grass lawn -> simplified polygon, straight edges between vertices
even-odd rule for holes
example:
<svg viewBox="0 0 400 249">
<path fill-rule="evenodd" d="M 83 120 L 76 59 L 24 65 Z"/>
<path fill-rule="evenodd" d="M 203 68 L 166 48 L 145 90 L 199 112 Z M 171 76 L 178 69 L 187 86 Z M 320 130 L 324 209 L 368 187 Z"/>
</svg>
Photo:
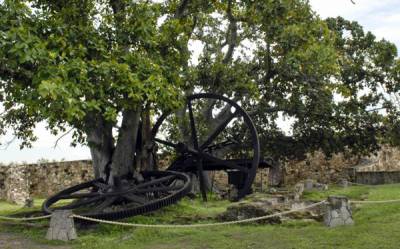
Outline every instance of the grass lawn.
<svg viewBox="0 0 400 249">
<path fill-rule="evenodd" d="M 114 249 L 141 248 L 150 249 L 173 248 L 197 248 L 201 249 L 210 248 L 226 249 L 263 248 L 293 249 L 302 248 L 360 248 L 364 249 L 391 248 L 400 248 L 400 202 L 383 204 L 367 204 L 359 205 L 353 209 L 355 225 L 350 227 L 328 228 L 317 222 L 295 221 L 286 222 L 279 225 L 253 225 L 255 224 L 225 226 L 208 228 L 175 229 L 132 228 L 107 225 L 99 225 L 88 229 L 78 230 L 79 239 L 69 243 L 56 242 L 51 244 L 68 245 L 72 248 Z M 224 211 L 229 202 L 213 200 L 207 203 L 196 200 L 185 199 L 177 205 L 163 209 L 150 215 L 134 217 L 124 221 L 153 224 L 160 223 L 176 223 L 213 222 L 215 215 Z M 309 192 L 305 194 L 305 199 L 322 200 L 329 195 L 344 195 L 355 200 L 376 200 L 400 199 L 400 184 L 374 186 L 357 186 L 344 189 L 334 187 L 327 191 L 321 192 Z M 41 243 L 48 243 L 43 239 L 47 228 L 35 228 L 20 226 L 0 225 L 0 232 L 10 232 L 17 233 Z M 2 202 L 0 202 L 0 214 L 5 215 L 18 211 L 18 207 Z M 42 221 L 45 225 L 48 221 Z"/>
</svg>

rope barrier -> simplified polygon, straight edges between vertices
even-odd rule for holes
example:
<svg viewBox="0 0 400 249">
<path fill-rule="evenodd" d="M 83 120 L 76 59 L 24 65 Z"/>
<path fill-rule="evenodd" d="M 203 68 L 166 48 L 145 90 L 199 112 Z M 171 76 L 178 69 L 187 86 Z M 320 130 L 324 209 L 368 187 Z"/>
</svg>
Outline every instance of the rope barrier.
<svg viewBox="0 0 400 249">
<path fill-rule="evenodd" d="M 378 185 L 364 184 L 352 182 L 349 181 L 348 183 L 350 183 L 351 185 L 362 186 L 366 186 L 375 187 Z"/>
<path fill-rule="evenodd" d="M 373 201 L 375 200 L 367 201 L 369 200 L 363 201 L 351 200 L 348 202 L 353 203 L 360 204 L 364 203 L 368 204 L 366 203 L 389 203 L 400 202 L 400 199 L 395 199 L 397 200 L 377 200 Z"/>
<path fill-rule="evenodd" d="M 92 218 L 73 214 L 71 217 L 78 219 L 95 222 L 116 225 L 134 227 L 157 228 L 191 228 L 208 227 L 215 226 L 230 225 L 257 221 L 270 218 L 289 214 L 319 206 L 327 202 L 325 201 L 318 202 L 305 207 L 282 212 L 269 215 L 251 218 L 240 220 L 215 223 L 190 224 L 149 224 L 129 223 L 112 221 Z"/>
<path fill-rule="evenodd" d="M 51 215 L 44 215 L 46 216 L 30 217 L 24 218 L 8 217 L 4 216 L 0 216 L 0 220 L 4 220 L 17 221 L 27 221 L 38 220 L 51 218 Z"/>
<path fill-rule="evenodd" d="M 268 215 L 257 217 L 234 221 L 230 221 L 214 223 L 187 224 L 151 224 L 129 223 L 121 222 L 92 218 L 74 214 L 69 217 L 73 218 L 89 221 L 108 224 L 115 225 L 135 227 L 156 228 L 191 228 L 206 227 L 228 225 L 247 223 L 261 220 L 289 214 L 309 209 L 315 207 L 320 206 L 328 201 L 324 200 L 310 205 L 305 207 L 290 210 Z M 21 221 L 29 221 L 45 219 L 51 218 L 51 215 L 44 215 L 44 216 L 21 218 L 13 217 L 0 216 L 0 220 Z M 395 199 L 393 200 L 369 200 L 362 201 L 354 200 L 349 200 L 350 203 L 361 204 L 387 203 L 400 202 L 400 199 Z"/>
</svg>

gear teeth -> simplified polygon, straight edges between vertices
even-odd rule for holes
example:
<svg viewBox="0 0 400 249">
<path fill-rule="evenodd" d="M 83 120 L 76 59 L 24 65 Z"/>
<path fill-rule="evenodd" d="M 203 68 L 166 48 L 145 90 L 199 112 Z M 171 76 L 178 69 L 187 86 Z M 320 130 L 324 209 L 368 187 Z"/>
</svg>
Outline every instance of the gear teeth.
<svg viewBox="0 0 400 249">
<path fill-rule="evenodd" d="M 175 203 L 181 199 L 189 193 L 191 188 L 190 177 L 186 174 L 181 172 L 169 171 L 149 171 L 144 173 L 145 177 L 146 176 L 164 177 L 170 175 L 175 175 L 179 179 L 184 181 L 184 184 L 182 188 L 176 192 L 166 197 L 160 199 L 154 200 L 143 205 L 128 209 L 117 211 L 105 213 L 95 213 L 81 214 L 81 215 L 93 218 L 102 219 L 112 220 L 116 220 L 151 212 L 152 212 Z M 43 207 L 43 211 L 48 214 L 52 212 L 50 208 L 53 204 L 60 200 L 60 195 L 70 194 L 91 186 L 94 182 L 100 180 L 98 179 L 95 180 L 76 185 L 72 187 L 66 189 L 49 198 L 44 202 Z M 88 224 L 93 222 L 82 222 Z"/>
</svg>

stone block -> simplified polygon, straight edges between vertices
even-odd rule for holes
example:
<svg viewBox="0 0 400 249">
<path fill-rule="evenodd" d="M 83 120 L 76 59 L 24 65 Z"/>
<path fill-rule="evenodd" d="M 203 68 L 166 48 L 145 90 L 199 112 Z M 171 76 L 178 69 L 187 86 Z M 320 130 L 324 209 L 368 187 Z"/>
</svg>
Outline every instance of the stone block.
<svg viewBox="0 0 400 249">
<path fill-rule="evenodd" d="M 310 179 L 306 179 L 308 180 L 305 180 L 304 185 L 305 190 L 312 190 L 314 186 L 314 180 Z"/>
<path fill-rule="evenodd" d="M 347 188 L 349 185 L 349 181 L 348 183 L 347 179 L 343 178 L 344 179 L 340 179 L 338 185 L 344 188 Z"/>
<path fill-rule="evenodd" d="M 334 227 L 348 225 L 353 225 L 354 223 L 352 216 L 351 208 L 347 198 L 346 197 L 338 196 L 331 196 L 328 198 L 328 202 L 326 205 L 324 216 L 324 224 L 329 227 Z"/>
<path fill-rule="evenodd" d="M 50 226 L 47 232 L 46 237 L 47 240 L 59 240 L 66 241 L 73 240 L 77 238 L 76 229 L 75 231 L 74 221 L 72 217 L 71 218 L 72 212 L 71 210 L 57 210 L 53 212 L 50 223 Z"/>
<path fill-rule="evenodd" d="M 314 185 L 315 189 L 322 191 L 325 191 L 329 189 L 328 185 L 327 184 L 317 183 Z"/>
</svg>

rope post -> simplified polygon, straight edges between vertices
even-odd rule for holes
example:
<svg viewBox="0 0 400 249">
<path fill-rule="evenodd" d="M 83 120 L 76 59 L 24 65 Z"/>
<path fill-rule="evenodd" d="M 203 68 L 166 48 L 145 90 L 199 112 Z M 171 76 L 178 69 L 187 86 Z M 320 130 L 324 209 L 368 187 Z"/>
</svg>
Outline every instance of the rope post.
<svg viewBox="0 0 400 249">
<path fill-rule="evenodd" d="M 302 183 L 297 183 L 294 187 L 294 200 L 296 201 L 300 201 L 301 196 L 303 195 L 304 189 L 304 184 Z"/>
<path fill-rule="evenodd" d="M 338 184 L 340 187 L 347 188 L 349 185 L 349 183 L 347 179 L 343 178 L 344 179 L 340 179 Z"/>
<path fill-rule="evenodd" d="M 55 210 L 52 214 L 50 222 L 50 226 L 47 232 L 46 237 L 47 240 L 56 240 L 67 241 L 76 239 L 77 237 L 76 229 L 75 228 L 71 210 Z"/>
<path fill-rule="evenodd" d="M 310 179 L 306 179 L 304 183 L 304 186 L 305 190 L 309 191 L 313 189 L 314 185 L 314 180 Z"/>
<path fill-rule="evenodd" d="M 324 224 L 329 227 L 334 227 L 348 225 L 353 225 L 354 223 L 352 216 L 352 214 L 350 204 L 347 198 L 348 197 L 338 196 L 329 196 L 327 202 L 324 215 Z"/>
</svg>

